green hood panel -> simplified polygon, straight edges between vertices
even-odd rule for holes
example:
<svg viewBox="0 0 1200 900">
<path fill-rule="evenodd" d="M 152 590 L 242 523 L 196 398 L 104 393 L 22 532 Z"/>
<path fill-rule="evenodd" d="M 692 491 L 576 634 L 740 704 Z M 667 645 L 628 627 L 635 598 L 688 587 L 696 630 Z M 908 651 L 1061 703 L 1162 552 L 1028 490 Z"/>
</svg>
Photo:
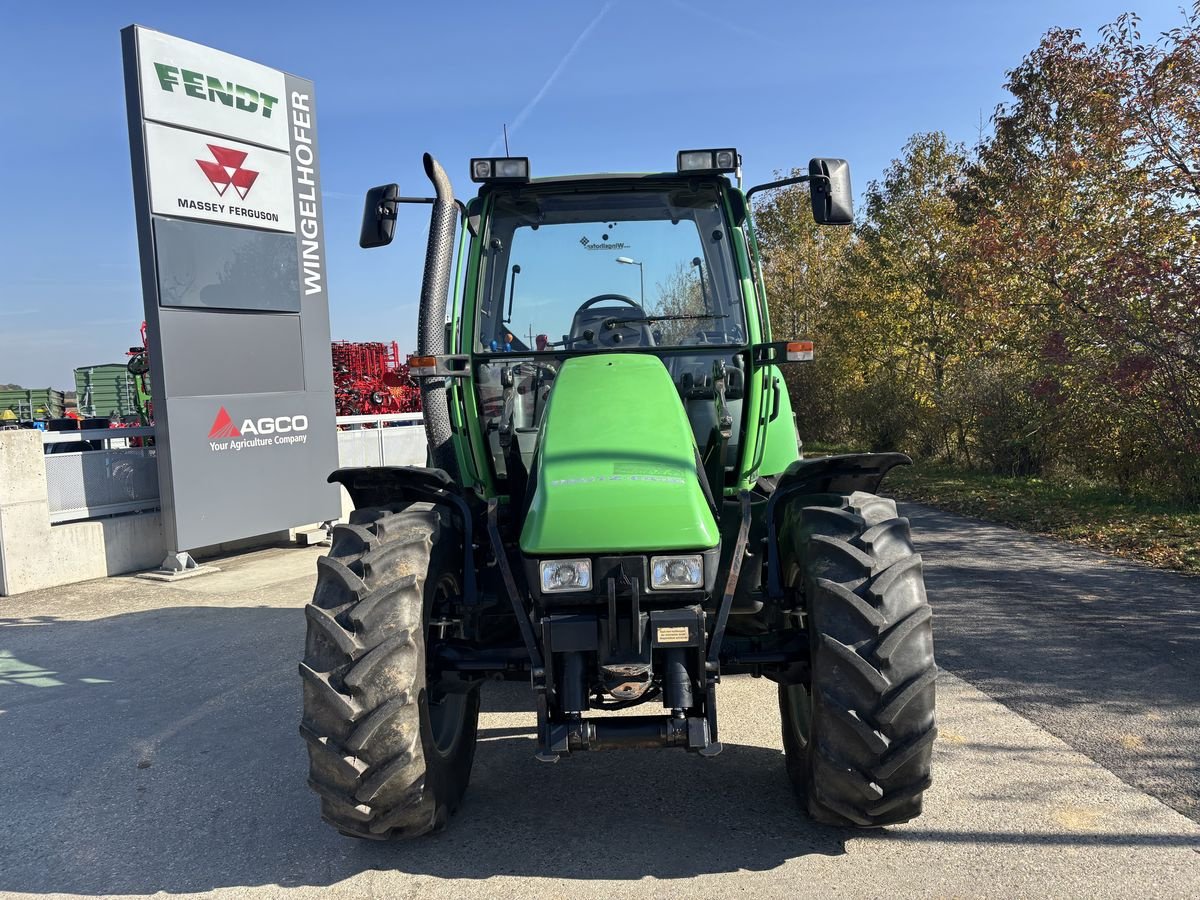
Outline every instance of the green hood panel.
<svg viewBox="0 0 1200 900">
<path fill-rule="evenodd" d="M 719 530 L 697 478 L 695 439 L 678 393 L 663 363 L 655 356 L 621 352 L 568 359 L 557 374 L 543 419 L 537 455 L 534 496 L 519 540 L 522 551 L 531 555 L 591 554 L 713 548 L 719 541 Z"/>
</svg>

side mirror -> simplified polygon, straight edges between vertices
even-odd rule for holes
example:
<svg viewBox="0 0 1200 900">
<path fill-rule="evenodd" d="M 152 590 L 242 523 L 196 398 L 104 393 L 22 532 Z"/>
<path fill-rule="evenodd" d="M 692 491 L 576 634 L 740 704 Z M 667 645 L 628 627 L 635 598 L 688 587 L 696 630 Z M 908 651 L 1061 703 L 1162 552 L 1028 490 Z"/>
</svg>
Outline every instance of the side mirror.
<svg viewBox="0 0 1200 900">
<path fill-rule="evenodd" d="M 399 192 L 399 186 L 395 183 L 371 188 L 367 191 L 360 234 L 360 248 L 371 248 L 389 245 L 394 236 Z"/>
<path fill-rule="evenodd" d="M 735 225 L 740 226 L 746 221 L 748 213 L 747 206 L 747 195 L 741 193 L 737 191 L 732 191 L 728 194 L 733 221 Z"/>
<path fill-rule="evenodd" d="M 814 221 L 820 225 L 853 225 L 853 203 L 848 163 L 844 159 L 814 158 L 809 162 L 810 192 Z"/>
<path fill-rule="evenodd" d="M 127 370 L 131 375 L 138 376 L 146 374 L 149 370 L 149 364 L 147 354 L 143 351 L 131 357 L 127 362 Z"/>
</svg>

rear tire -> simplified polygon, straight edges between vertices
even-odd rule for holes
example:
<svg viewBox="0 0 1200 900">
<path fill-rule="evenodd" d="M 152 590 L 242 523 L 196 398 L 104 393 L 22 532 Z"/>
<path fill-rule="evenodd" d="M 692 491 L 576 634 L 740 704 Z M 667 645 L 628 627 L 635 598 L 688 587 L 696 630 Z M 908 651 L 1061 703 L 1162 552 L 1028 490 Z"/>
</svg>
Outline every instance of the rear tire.
<svg viewBox="0 0 1200 900">
<path fill-rule="evenodd" d="M 788 774 L 813 819 L 827 824 L 872 827 L 908 821 L 921 814 L 923 791 L 931 784 L 936 668 L 934 661 L 930 610 L 923 583 L 921 558 L 912 548 L 908 520 L 897 516 L 894 502 L 861 491 L 851 495 L 809 498 L 820 505 L 804 506 L 792 522 L 793 588 L 801 592 L 811 641 L 811 684 L 780 685 L 779 696 Z"/>
<path fill-rule="evenodd" d="M 307 627 L 306 652 L 300 668 L 303 684 L 303 717 L 300 730 L 307 743 L 310 761 L 309 784 L 320 797 L 322 817 L 345 835 L 371 839 L 409 838 L 441 829 L 459 805 L 468 782 L 474 754 L 479 705 L 479 689 L 448 681 L 427 683 L 426 649 L 430 622 L 446 599 L 461 594 L 462 542 L 445 509 L 429 503 L 411 503 L 394 509 L 368 508 L 354 511 L 349 524 L 335 526 L 330 554 L 318 561 L 318 582 L 312 601 L 306 608 Z"/>
</svg>

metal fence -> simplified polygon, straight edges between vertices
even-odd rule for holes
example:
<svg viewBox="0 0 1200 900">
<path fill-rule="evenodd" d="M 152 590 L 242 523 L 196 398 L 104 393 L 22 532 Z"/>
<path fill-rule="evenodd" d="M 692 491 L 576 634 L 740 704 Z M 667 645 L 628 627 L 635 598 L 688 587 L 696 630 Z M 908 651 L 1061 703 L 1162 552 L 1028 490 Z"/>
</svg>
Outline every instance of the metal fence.
<svg viewBox="0 0 1200 900">
<path fill-rule="evenodd" d="M 337 416 L 339 463 L 341 467 L 362 467 L 415 465 L 425 466 L 427 454 L 427 442 L 421 413 L 400 413 L 398 414 L 346 416 Z"/>
<path fill-rule="evenodd" d="M 154 447 L 129 446 L 154 435 L 154 428 L 103 429 L 73 432 L 46 432 L 43 436 L 50 520 L 54 524 L 126 513 L 156 510 L 159 506 L 159 492 Z"/>
</svg>

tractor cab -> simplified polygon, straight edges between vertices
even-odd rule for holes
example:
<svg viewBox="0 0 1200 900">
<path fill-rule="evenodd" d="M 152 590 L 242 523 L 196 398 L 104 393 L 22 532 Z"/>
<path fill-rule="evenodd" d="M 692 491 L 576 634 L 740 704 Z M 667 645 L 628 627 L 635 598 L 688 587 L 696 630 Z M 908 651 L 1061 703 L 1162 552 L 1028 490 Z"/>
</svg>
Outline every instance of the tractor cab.
<svg viewBox="0 0 1200 900">
<path fill-rule="evenodd" d="M 680 151 L 674 173 L 532 178 L 527 158 L 473 159 L 469 170 L 480 191 L 462 210 L 470 241 L 459 254 L 455 295 L 448 314 L 447 356 L 457 357 L 463 378 L 449 411 L 462 410 L 463 437 L 456 461 L 478 492 L 503 495 L 519 509 L 533 501 L 528 489 L 553 385 L 567 363 L 596 355 L 612 356 L 612 367 L 622 369 L 633 354 L 654 357 L 670 379 L 699 457 L 704 485 L 717 504 L 763 475 L 781 471 L 798 457 L 792 413 L 778 365 L 788 360 L 786 346 L 772 345 L 746 194 L 740 190 L 740 157 L 735 149 Z M 600 385 L 580 406 L 578 427 L 610 432 L 613 451 L 620 452 L 620 427 L 645 400 L 622 379 L 619 395 Z M 840 160 L 814 160 L 808 180 L 815 184 L 814 209 L 831 222 L 848 219 L 849 182 Z"/>
<path fill-rule="evenodd" d="M 716 172 L 682 179 L 677 175 L 578 180 L 545 179 L 518 184 L 486 184 L 478 200 L 485 228 L 480 236 L 476 301 L 462 327 L 477 368 L 477 395 L 493 471 L 510 488 L 510 458 L 497 438 L 506 430 L 537 435 L 555 378 L 568 361 L 599 354 L 621 357 L 640 355 L 656 358 L 672 381 L 701 452 L 708 450 L 718 418 L 714 372 L 724 373 L 729 437 L 722 452 L 718 489 L 723 491 L 726 468 L 735 465 L 741 438 L 741 398 L 749 331 L 742 282 L 749 272 L 744 235 L 728 214 L 725 178 Z M 624 396 L 596 397 L 593 412 L 622 421 L 622 409 L 637 405 L 637 392 L 623 382 Z M 516 469 L 532 465 L 532 439 L 526 437 Z"/>
</svg>

